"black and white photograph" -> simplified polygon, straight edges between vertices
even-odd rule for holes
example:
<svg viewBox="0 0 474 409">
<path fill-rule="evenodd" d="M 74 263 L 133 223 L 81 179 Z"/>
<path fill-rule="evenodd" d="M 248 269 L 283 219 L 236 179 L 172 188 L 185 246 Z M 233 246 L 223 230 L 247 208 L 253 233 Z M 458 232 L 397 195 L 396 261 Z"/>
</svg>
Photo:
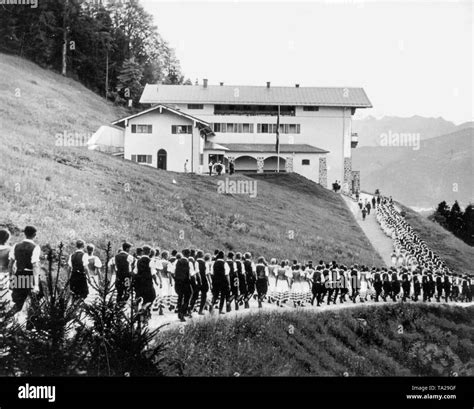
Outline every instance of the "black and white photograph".
<svg viewBox="0 0 474 409">
<path fill-rule="evenodd" d="M 474 408 L 474 112 L 473 108 L 474 38 L 473 0 L 254 0 L 0 0 L 0 409 L 25 408 L 240 408 Z"/>
</svg>

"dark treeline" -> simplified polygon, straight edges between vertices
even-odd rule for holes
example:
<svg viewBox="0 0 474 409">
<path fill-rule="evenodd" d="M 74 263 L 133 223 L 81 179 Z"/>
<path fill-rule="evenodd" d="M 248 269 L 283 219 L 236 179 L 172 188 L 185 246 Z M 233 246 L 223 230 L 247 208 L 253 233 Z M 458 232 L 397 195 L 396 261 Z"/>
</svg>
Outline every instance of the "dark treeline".
<svg viewBox="0 0 474 409">
<path fill-rule="evenodd" d="M 439 203 L 437 209 L 430 218 L 430 219 L 435 221 L 459 238 L 468 244 L 472 246 L 474 245 L 474 206 L 470 203 L 463 212 L 456 200 L 451 207 L 444 201 Z"/>
<path fill-rule="evenodd" d="M 41 0 L 36 8 L 25 5 L 0 5 L 0 52 L 15 54 L 31 60 L 43 67 L 57 71 L 78 80 L 90 89 L 111 100 L 124 103 L 129 98 L 136 104 L 146 83 L 183 84 L 184 80 L 179 63 L 174 54 L 174 50 L 162 39 L 153 23 L 153 19 L 136 0 L 123 1 Z"/>
</svg>

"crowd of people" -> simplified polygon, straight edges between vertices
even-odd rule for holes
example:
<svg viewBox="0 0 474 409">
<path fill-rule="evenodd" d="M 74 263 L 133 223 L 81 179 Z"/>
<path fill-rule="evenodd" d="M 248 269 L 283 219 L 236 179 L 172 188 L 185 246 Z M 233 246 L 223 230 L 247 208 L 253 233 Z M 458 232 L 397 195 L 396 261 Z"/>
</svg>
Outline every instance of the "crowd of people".
<svg viewBox="0 0 474 409">
<path fill-rule="evenodd" d="M 148 313 L 155 312 L 161 315 L 170 311 L 177 313 L 180 320 L 184 321 L 194 313 L 201 315 L 215 313 L 224 314 L 233 310 L 248 309 L 252 303 L 262 309 L 264 302 L 271 303 L 278 307 L 299 307 L 350 302 L 382 301 L 472 301 L 474 280 L 466 275 L 462 277 L 453 274 L 413 231 L 387 198 L 375 204 L 377 218 L 383 230 L 394 239 L 393 267 L 372 267 L 356 264 L 348 266 L 333 261 L 329 263 L 322 260 L 315 264 L 311 261 L 285 260 L 271 259 L 268 263 L 263 256 L 254 258 L 250 252 L 230 252 L 226 254 L 221 250 L 215 250 L 213 254 L 197 249 L 188 249 L 168 251 L 144 245 L 133 250 L 130 243 L 123 243 L 119 251 L 104 265 L 94 253 L 95 247 L 79 239 L 76 243 L 76 251 L 68 257 L 69 288 L 73 296 L 87 301 L 94 294 L 90 294 L 91 282 L 107 270 L 114 285 L 117 302 L 127 303 L 130 299 L 145 305 Z M 37 231 L 32 225 L 24 229 L 25 239 L 13 246 L 7 245 L 11 234 L 6 230 L 0 230 L 0 274 L 9 275 L 11 295 L 14 310 L 20 311 L 31 291 L 40 292 L 40 248 L 34 241 Z M 26 287 L 18 285 L 19 281 L 32 283 Z M 34 280 L 18 280 L 19 277 L 28 277 Z M 8 291 L 4 285 L 3 292 Z"/>
</svg>

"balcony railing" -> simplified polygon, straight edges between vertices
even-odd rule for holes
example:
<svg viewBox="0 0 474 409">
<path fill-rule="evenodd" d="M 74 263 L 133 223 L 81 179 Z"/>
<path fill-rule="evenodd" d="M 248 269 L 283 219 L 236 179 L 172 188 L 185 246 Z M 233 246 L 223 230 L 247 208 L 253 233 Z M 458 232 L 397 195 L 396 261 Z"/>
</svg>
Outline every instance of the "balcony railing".
<svg viewBox="0 0 474 409">
<path fill-rule="evenodd" d="M 358 133 L 352 133 L 351 136 L 351 148 L 356 148 L 358 144 L 359 139 L 358 138 Z"/>
</svg>

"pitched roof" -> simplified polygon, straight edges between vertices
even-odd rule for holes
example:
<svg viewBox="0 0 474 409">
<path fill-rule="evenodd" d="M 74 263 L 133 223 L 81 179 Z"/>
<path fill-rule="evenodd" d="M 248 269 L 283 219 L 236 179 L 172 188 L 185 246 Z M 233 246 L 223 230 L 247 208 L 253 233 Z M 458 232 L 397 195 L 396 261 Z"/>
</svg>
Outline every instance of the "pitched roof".
<svg viewBox="0 0 474 409">
<path fill-rule="evenodd" d="M 127 120 L 146 114 L 153 111 L 157 109 L 164 109 L 169 111 L 173 113 L 197 122 L 206 126 L 210 125 L 209 123 L 198 118 L 188 114 L 181 111 L 167 106 L 163 104 L 159 104 L 150 108 L 133 115 L 114 121 L 111 125 L 118 125 Z"/>
<path fill-rule="evenodd" d="M 235 152 L 271 152 L 276 153 L 275 148 L 275 144 L 256 144 L 248 143 L 246 144 L 220 143 L 220 145 L 226 148 L 230 151 Z M 329 151 L 306 144 L 280 144 L 280 153 L 320 153 L 318 154 L 328 153 Z"/>
<path fill-rule="evenodd" d="M 262 105 L 260 104 L 291 105 L 300 106 L 304 105 L 325 106 L 368 108 L 373 107 L 363 88 L 325 87 L 272 87 L 268 88 L 264 86 L 221 86 L 209 85 L 205 88 L 201 85 L 177 85 L 147 84 L 140 99 L 140 103 L 158 103 L 162 104 L 185 103 L 232 104 Z"/>
</svg>

